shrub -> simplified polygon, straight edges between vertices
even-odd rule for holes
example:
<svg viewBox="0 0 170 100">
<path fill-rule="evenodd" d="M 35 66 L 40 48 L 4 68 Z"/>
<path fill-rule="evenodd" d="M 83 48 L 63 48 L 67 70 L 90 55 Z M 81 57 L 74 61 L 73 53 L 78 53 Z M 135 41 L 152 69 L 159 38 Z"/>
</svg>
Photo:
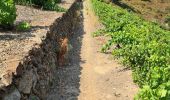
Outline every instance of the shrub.
<svg viewBox="0 0 170 100">
<path fill-rule="evenodd" d="M 31 0 L 31 4 L 32 3 L 36 5 L 43 6 L 47 0 Z"/>
<path fill-rule="evenodd" d="M 14 21 L 16 20 L 16 10 L 15 5 L 13 1 L 14 0 L 0 0 L 0 25 L 5 28 L 7 28 L 13 26 Z"/>
<path fill-rule="evenodd" d="M 60 3 L 62 1 L 60 0 L 28 0 L 26 1 L 31 1 L 32 3 L 36 5 L 43 6 L 47 3 L 56 4 L 56 3 Z"/>
<path fill-rule="evenodd" d="M 22 22 L 18 24 L 17 29 L 17 30 L 21 31 L 25 31 L 30 29 L 31 28 L 29 23 L 25 22 Z"/>
<path fill-rule="evenodd" d="M 27 5 L 31 4 L 31 0 L 14 0 L 15 3 L 21 5 L 26 5 L 29 4 Z"/>
<path fill-rule="evenodd" d="M 56 4 L 61 2 L 61 0 L 16 0 L 14 1 L 18 4 L 26 5 L 27 4 L 33 5 L 31 4 L 36 5 L 40 7 L 41 7 L 46 10 L 59 11 L 61 12 L 66 11 L 65 9 L 58 6 L 58 5 Z"/>
<path fill-rule="evenodd" d="M 66 11 L 64 8 L 58 6 L 54 0 L 49 0 L 45 2 L 43 6 L 43 9 L 47 10 L 51 10 L 63 12 Z"/>
</svg>

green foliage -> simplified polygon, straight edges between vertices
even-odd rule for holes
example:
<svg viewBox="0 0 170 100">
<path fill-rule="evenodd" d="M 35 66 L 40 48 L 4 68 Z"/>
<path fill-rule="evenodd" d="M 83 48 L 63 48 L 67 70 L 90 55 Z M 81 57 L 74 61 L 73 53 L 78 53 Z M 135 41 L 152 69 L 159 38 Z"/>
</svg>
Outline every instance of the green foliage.
<svg viewBox="0 0 170 100">
<path fill-rule="evenodd" d="M 14 0 L 15 3 L 21 5 L 29 5 L 33 3 L 31 1 L 33 0 Z"/>
<path fill-rule="evenodd" d="M 56 4 L 61 2 L 61 0 L 16 0 L 14 1 L 18 4 L 27 5 L 36 5 L 41 7 L 46 10 L 49 10 L 62 12 L 67 11 L 63 8 L 58 6 L 58 5 Z"/>
<path fill-rule="evenodd" d="M 13 0 L 0 0 L 0 25 L 4 27 L 9 27 L 13 25 L 13 24 L 16 19 L 16 12 L 15 3 L 14 5 Z"/>
<path fill-rule="evenodd" d="M 61 12 L 65 12 L 67 10 L 57 5 L 57 3 L 60 1 L 56 0 L 46 0 L 45 2 L 44 0 L 43 6 L 42 4 L 43 9 L 47 10 L 51 10 Z"/>
<path fill-rule="evenodd" d="M 93 8 L 96 14 L 97 15 L 98 15 L 101 22 L 105 27 L 104 32 L 103 31 L 99 31 L 95 33 L 95 35 L 99 35 L 103 34 L 110 37 L 111 39 L 102 48 L 102 52 L 107 52 L 105 51 L 109 50 L 112 45 L 117 44 L 121 45 L 121 49 L 115 49 L 111 52 L 114 56 L 122 58 L 122 63 L 127 66 L 131 67 L 133 74 L 133 78 L 136 83 L 141 87 L 141 89 L 134 99 L 139 100 L 169 100 L 170 98 L 170 31 L 163 30 L 160 26 L 150 22 L 148 22 L 142 19 L 136 15 L 127 11 L 109 4 L 96 0 L 92 0 Z"/>
<path fill-rule="evenodd" d="M 48 1 L 46 0 L 31 0 L 31 4 L 32 3 L 36 5 L 42 6 Z"/>
<path fill-rule="evenodd" d="M 108 32 L 104 29 L 101 29 L 97 31 L 92 34 L 93 37 L 104 35 L 105 32 Z"/>
<path fill-rule="evenodd" d="M 31 27 L 29 23 L 25 22 L 22 22 L 18 24 L 17 29 L 17 30 L 21 31 L 25 31 L 30 29 Z"/>
<path fill-rule="evenodd" d="M 45 6 L 43 5 L 47 2 L 51 2 L 60 3 L 62 1 L 60 0 L 14 0 L 15 2 L 15 3 L 24 5 L 28 4 L 32 4 L 41 6 Z"/>
<path fill-rule="evenodd" d="M 44 9 L 48 10 L 52 10 L 61 12 L 65 12 L 66 10 L 63 8 L 58 6 L 55 1 L 51 0 L 52 1 L 49 0 L 45 2 L 43 6 Z"/>
</svg>

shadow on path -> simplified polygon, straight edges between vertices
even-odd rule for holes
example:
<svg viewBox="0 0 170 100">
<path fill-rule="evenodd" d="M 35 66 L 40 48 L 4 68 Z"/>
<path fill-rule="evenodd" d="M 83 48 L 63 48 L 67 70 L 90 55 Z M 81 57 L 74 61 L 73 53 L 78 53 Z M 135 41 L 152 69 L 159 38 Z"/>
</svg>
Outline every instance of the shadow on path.
<svg viewBox="0 0 170 100">
<path fill-rule="evenodd" d="M 0 41 L 5 40 L 16 40 L 25 39 L 31 37 L 35 37 L 35 34 L 37 30 L 39 30 L 43 29 L 48 30 L 48 27 L 50 26 L 31 26 L 31 29 L 24 31 L 9 30 L 0 29 Z"/>
<path fill-rule="evenodd" d="M 87 61 L 82 61 L 80 55 L 82 43 L 83 33 L 84 35 L 83 24 L 83 17 L 80 13 L 79 19 L 78 17 L 76 26 L 74 28 L 74 32 L 73 30 L 74 35 L 70 37 L 70 42 L 73 48 L 70 52 L 69 55 L 69 64 L 58 68 L 57 69 L 55 76 L 55 81 L 51 89 L 50 95 L 47 98 L 47 100 L 78 100 L 78 97 L 80 93 L 80 88 L 79 90 L 80 84 L 80 77 L 81 71 L 82 69 L 80 65 L 81 63 L 85 63 Z"/>
</svg>

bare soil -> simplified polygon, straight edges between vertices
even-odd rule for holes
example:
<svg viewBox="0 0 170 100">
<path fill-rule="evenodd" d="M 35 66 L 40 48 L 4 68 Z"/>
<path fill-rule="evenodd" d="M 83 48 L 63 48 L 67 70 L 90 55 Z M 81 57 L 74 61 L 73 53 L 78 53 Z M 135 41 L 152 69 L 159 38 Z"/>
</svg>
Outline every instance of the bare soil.
<svg viewBox="0 0 170 100">
<path fill-rule="evenodd" d="M 131 7 L 138 12 L 138 14 L 144 18 L 145 19 L 149 21 L 156 22 L 163 26 L 168 27 L 166 24 L 166 20 L 167 16 L 170 16 L 170 1 L 168 0 L 121 0 L 121 2 L 122 2 L 128 6 Z"/>
</svg>

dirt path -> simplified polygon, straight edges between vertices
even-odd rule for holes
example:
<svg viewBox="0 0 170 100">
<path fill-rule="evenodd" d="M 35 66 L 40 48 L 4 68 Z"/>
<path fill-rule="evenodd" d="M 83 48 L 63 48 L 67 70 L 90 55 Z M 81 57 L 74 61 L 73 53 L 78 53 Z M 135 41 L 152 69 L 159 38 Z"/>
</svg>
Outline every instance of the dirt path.
<svg viewBox="0 0 170 100">
<path fill-rule="evenodd" d="M 134 95 L 137 91 L 137 86 L 132 82 L 131 71 L 127 70 L 124 70 L 124 67 L 120 67 L 120 66 L 117 62 L 110 59 L 112 55 L 100 53 L 99 51 L 101 47 L 101 41 L 97 41 L 102 39 L 101 37 L 95 38 L 92 37 L 91 33 L 96 31 L 100 26 L 100 25 L 97 19 L 90 8 L 90 0 L 86 0 L 83 4 L 83 17 L 80 18 L 78 23 L 79 23 L 75 28 L 74 34 L 71 38 L 71 43 L 74 49 L 71 52 L 69 58 L 70 56 L 70 64 L 66 66 L 57 69 L 57 71 L 55 77 L 56 78 L 50 93 L 48 97 L 47 96 L 47 100 L 132 100 Z"/>
<path fill-rule="evenodd" d="M 82 68 L 80 79 L 80 91 L 79 100 L 132 100 L 134 95 L 137 91 L 137 87 L 133 84 L 131 77 L 131 73 L 129 70 L 125 71 L 121 71 L 123 67 L 122 67 L 114 61 L 109 60 L 109 55 L 103 54 L 98 52 L 100 45 L 97 45 L 98 41 L 91 36 L 91 33 L 95 31 L 98 24 L 97 18 L 94 15 L 91 9 L 90 5 L 89 0 L 87 0 L 83 3 L 84 7 L 83 13 L 84 15 L 84 30 L 86 34 L 84 36 L 82 43 L 81 54 L 81 58 L 86 62 L 83 64 L 81 64 Z"/>
</svg>

